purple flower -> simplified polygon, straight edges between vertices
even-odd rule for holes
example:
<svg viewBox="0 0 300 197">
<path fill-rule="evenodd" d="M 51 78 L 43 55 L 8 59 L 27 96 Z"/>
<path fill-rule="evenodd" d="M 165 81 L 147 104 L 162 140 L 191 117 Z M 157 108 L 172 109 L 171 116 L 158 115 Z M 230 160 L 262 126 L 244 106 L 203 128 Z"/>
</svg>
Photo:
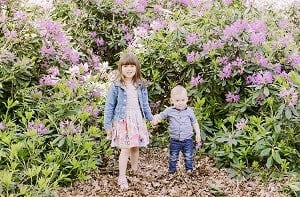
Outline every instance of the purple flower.
<svg viewBox="0 0 300 197">
<path fill-rule="evenodd" d="M 46 45 L 44 42 L 43 45 L 40 51 L 42 56 L 44 57 L 48 57 L 55 54 L 55 50 L 51 44 L 50 45 Z"/>
<path fill-rule="evenodd" d="M 49 86 L 53 86 L 57 84 L 59 80 L 58 79 L 58 78 L 48 75 L 43 76 L 42 79 L 41 77 L 39 81 L 40 85 Z"/>
<path fill-rule="evenodd" d="M 61 50 L 63 54 L 62 55 L 62 59 L 64 60 L 68 60 L 72 62 L 73 64 L 77 64 L 78 63 L 80 58 L 79 53 L 74 50 L 70 47 L 66 45 L 61 45 L 60 47 L 60 51 Z"/>
<path fill-rule="evenodd" d="M 50 76 L 54 77 L 59 76 L 59 71 L 58 67 L 52 67 L 47 70 L 47 71 Z"/>
<path fill-rule="evenodd" d="M 240 20 L 240 19 L 236 21 L 230 25 L 226 26 L 224 30 L 223 31 L 222 40 L 229 40 L 234 37 L 238 35 L 238 34 L 246 29 L 248 25 L 248 22 L 245 20 Z"/>
<path fill-rule="evenodd" d="M 0 125 L 0 131 L 4 131 L 6 127 L 5 126 L 5 125 L 1 120 Z"/>
<path fill-rule="evenodd" d="M 287 89 L 286 87 L 282 87 L 279 94 L 279 97 L 283 99 L 288 106 L 293 107 L 297 105 L 298 99 L 298 94 L 294 87 Z"/>
<path fill-rule="evenodd" d="M 206 44 L 203 45 L 203 50 L 204 52 L 208 52 L 214 49 L 221 48 L 222 48 L 224 44 L 223 44 L 221 40 L 213 41 L 209 40 Z"/>
<path fill-rule="evenodd" d="M 237 103 L 240 99 L 240 98 L 239 94 L 235 94 L 231 92 L 229 92 L 225 95 L 226 97 L 226 102 L 231 103 Z"/>
<path fill-rule="evenodd" d="M 238 123 L 236 123 L 235 127 L 238 128 L 236 129 L 240 131 L 243 130 L 248 123 L 248 120 L 247 120 L 243 118 L 241 119 L 240 120 Z"/>
<path fill-rule="evenodd" d="M 97 32 L 93 31 L 94 32 L 89 32 L 89 33 L 92 38 L 96 38 L 97 34 Z"/>
<path fill-rule="evenodd" d="M 97 108 L 90 105 L 88 105 L 84 107 L 83 111 L 88 113 L 92 115 L 94 117 L 98 117 L 100 110 Z"/>
<path fill-rule="evenodd" d="M 153 30 L 156 31 L 157 31 L 163 28 L 164 26 L 164 20 L 160 19 L 155 19 L 157 20 L 152 21 L 151 25 L 150 25 Z"/>
<path fill-rule="evenodd" d="M 300 56 L 296 54 L 292 54 L 294 55 L 288 55 L 287 58 L 287 62 L 291 64 L 291 66 L 295 67 L 300 65 Z"/>
<path fill-rule="evenodd" d="M 204 82 L 203 78 L 199 75 L 196 77 L 192 76 L 190 82 L 191 86 L 196 86 L 203 83 Z"/>
<path fill-rule="evenodd" d="M 148 31 L 148 27 L 144 25 L 142 25 L 138 26 L 138 27 L 134 29 L 134 32 L 135 36 L 141 37 L 145 37 L 147 35 Z"/>
<path fill-rule="evenodd" d="M 226 79 L 230 77 L 232 73 L 232 67 L 231 63 L 228 63 L 225 67 L 224 66 L 222 70 L 219 74 L 219 75 L 222 80 Z"/>
<path fill-rule="evenodd" d="M 226 5 L 228 5 L 232 3 L 234 1 L 232 0 L 222 0 L 222 3 Z"/>
<path fill-rule="evenodd" d="M 99 97 L 103 96 L 104 90 L 100 88 L 97 88 L 93 89 L 90 93 L 91 96 L 95 98 L 101 98 Z"/>
<path fill-rule="evenodd" d="M 198 40 L 198 35 L 194 33 L 190 33 L 192 34 L 187 34 L 185 38 L 187 46 L 188 45 L 197 44 Z"/>
<path fill-rule="evenodd" d="M 70 135 L 78 133 L 80 133 L 82 129 L 78 124 L 77 126 L 74 122 L 67 120 L 65 121 L 61 121 L 59 125 L 60 125 L 60 128 L 61 134 L 67 136 L 65 135 Z"/>
<path fill-rule="evenodd" d="M 10 39 L 8 38 L 13 39 L 17 38 L 18 34 L 17 35 L 17 31 L 13 30 L 12 31 L 6 30 L 4 33 L 5 38 Z"/>
<path fill-rule="evenodd" d="M 279 28 L 284 29 L 282 28 L 286 28 L 288 26 L 289 20 L 285 19 L 281 19 L 278 23 Z"/>
<path fill-rule="evenodd" d="M 115 0 L 115 3 L 118 5 L 122 5 L 124 2 L 124 0 Z"/>
<path fill-rule="evenodd" d="M 133 38 L 133 37 L 130 33 L 126 33 L 124 36 L 125 41 L 128 43 L 132 42 Z"/>
<path fill-rule="evenodd" d="M 266 36 L 264 32 L 257 33 L 253 32 L 252 32 L 250 36 L 250 41 L 255 45 L 261 45 L 264 41 L 265 43 L 266 37 Z"/>
<path fill-rule="evenodd" d="M 147 0 L 137 0 L 134 5 L 134 8 L 136 12 L 141 13 L 145 12 L 145 8 L 146 8 L 148 4 L 147 5 Z"/>
<path fill-rule="evenodd" d="M 73 79 L 69 79 L 66 83 L 67 86 L 73 90 L 76 90 L 78 86 L 78 84 L 77 80 Z"/>
<path fill-rule="evenodd" d="M 97 46 L 100 47 L 104 45 L 105 44 L 105 40 L 104 42 L 103 38 L 96 38 L 95 41 Z"/>
<path fill-rule="evenodd" d="M 279 63 L 277 63 L 272 66 L 274 66 L 275 74 L 280 74 L 282 70 L 282 65 Z"/>
<path fill-rule="evenodd" d="M 248 28 L 249 32 L 259 33 L 260 32 L 266 32 L 266 28 L 267 30 L 265 22 L 260 20 L 257 20 L 255 21 L 251 23 L 250 22 Z"/>
<path fill-rule="evenodd" d="M 62 27 L 60 23 L 49 20 L 44 20 L 37 23 L 38 30 L 39 28 L 40 33 L 43 37 L 47 39 L 51 39 L 56 40 L 59 44 L 67 43 L 68 39 L 64 33 L 62 31 Z"/>
<path fill-rule="evenodd" d="M 49 133 L 48 129 L 45 126 L 42 122 L 36 121 L 38 122 L 31 121 L 30 123 L 29 121 L 28 128 L 28 129 L 32 131 L 36 131 L 38 133 L 36 134 L 43 135 Z"/>
<path fill-rule="evenodd" d="M 22 11 L 16 11 L 13 16 L 14 20 L 25 20 L 26 18 L 26 12 Z"/>
<path fill-rule="evenodd" d="M 197 52 L 191 51 L 193 52 L 188 53 L 186 56 L 187 62 L 192 63 L 199 59 L 200 58 L 200 54 Z"/>
<path fill-rule="evenodd" d="M 246 80 L 248 84 L 259 85 L 269 84 L 273 82 L 273 76 L 271 72 L 269 71 L 263 72 L 261 71 L 257 73 L 252 74 L 254 75 L 248 76 Z"/>
</svg>

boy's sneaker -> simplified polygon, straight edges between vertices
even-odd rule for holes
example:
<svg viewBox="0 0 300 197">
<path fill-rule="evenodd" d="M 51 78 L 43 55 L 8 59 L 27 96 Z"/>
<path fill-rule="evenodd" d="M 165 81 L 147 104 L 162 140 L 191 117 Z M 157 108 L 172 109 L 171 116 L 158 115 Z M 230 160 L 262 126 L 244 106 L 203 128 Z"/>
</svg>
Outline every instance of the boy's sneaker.
<svg viewBox="0 0 300 197">
<path fill-rule="evenodd" d="M 187 170 L 186 174 L 187 172 L 187 175 L 192 176 L 193 174 L 192 170 Z"/>
</svg>

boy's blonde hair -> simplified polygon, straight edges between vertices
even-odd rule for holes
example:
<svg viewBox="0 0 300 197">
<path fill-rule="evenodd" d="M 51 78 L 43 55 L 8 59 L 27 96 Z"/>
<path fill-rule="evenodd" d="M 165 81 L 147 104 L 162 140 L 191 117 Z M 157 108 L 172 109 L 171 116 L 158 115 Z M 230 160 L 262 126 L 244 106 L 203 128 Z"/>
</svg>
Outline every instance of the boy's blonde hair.
<svg viewBox="0 0 300 197">
<path fill-rule="evenodd" d="M 183 86 L 179 85 L 175 86 L 171 91 L 171 98 L 175 96 L 175 95 L 182 94 L 186 95 L 187 97 L 187 91 Z"/>
</svg>

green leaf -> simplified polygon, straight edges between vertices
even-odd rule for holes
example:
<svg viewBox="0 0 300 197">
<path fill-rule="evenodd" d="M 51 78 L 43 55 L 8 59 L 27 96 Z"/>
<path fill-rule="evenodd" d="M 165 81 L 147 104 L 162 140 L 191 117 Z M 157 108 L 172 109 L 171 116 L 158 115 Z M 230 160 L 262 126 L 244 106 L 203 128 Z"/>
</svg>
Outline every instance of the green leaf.
<svg viewBox="0 0 300 197">
<path fill-rule="evenodd" d="M 272 156 L 275 161 L 279 164 L 283 163 L 282 162 L 279 152 L 279 150 L 276 150 L 272 149 Z"/>
<path fill-rule="evenodd" d="M 269 156 L 269 158 L 267 160 L 266 166 L 268 169 L 272 166 L 273 162 L 272 156 Z"/>
<path fill-rule="evenodd" d="M 266 97 L 268 97 L 270 92 L 269 91 L 268 87 L 264 87 L 264 88 L 263 92 Z"/>
<path fill-rule="evenodd" d="M 289 186 L 291 190 L 295 192 L 299 192 L 300 190 L 300 182 L 290 182 L 292 183 L 288 183 L 288 188 Z"/>
<path fill-rule="evenodd" d="M 260 157 L 263 157 L 271 155 L 270 154 L 271 148 L 267 148 L 263 150 L 262 150 L 260 154 Z"/>
<path fill-rule="evenodd" d="M 287 119 L 291 119 L 292 115 L 291 111 L 289 107 L 286 107 L 285 110 L 285 116 Z"/>
</svg>

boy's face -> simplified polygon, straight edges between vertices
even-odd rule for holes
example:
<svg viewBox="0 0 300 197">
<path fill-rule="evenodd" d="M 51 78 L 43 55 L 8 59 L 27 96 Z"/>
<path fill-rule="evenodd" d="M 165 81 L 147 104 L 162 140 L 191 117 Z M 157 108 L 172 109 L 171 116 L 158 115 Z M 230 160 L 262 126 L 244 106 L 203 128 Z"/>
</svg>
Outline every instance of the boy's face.
<svg viewBox="0 0 300 197">
<path fill-rule="evenodd" d="M 188 99 L 187 95 L 183 93 L 178 94 L 174 95 L 171 98 L 171 102 L 174 106 L 177 109 L 181 110 L 185 109 L 187 105 Z"/>
</svg>

